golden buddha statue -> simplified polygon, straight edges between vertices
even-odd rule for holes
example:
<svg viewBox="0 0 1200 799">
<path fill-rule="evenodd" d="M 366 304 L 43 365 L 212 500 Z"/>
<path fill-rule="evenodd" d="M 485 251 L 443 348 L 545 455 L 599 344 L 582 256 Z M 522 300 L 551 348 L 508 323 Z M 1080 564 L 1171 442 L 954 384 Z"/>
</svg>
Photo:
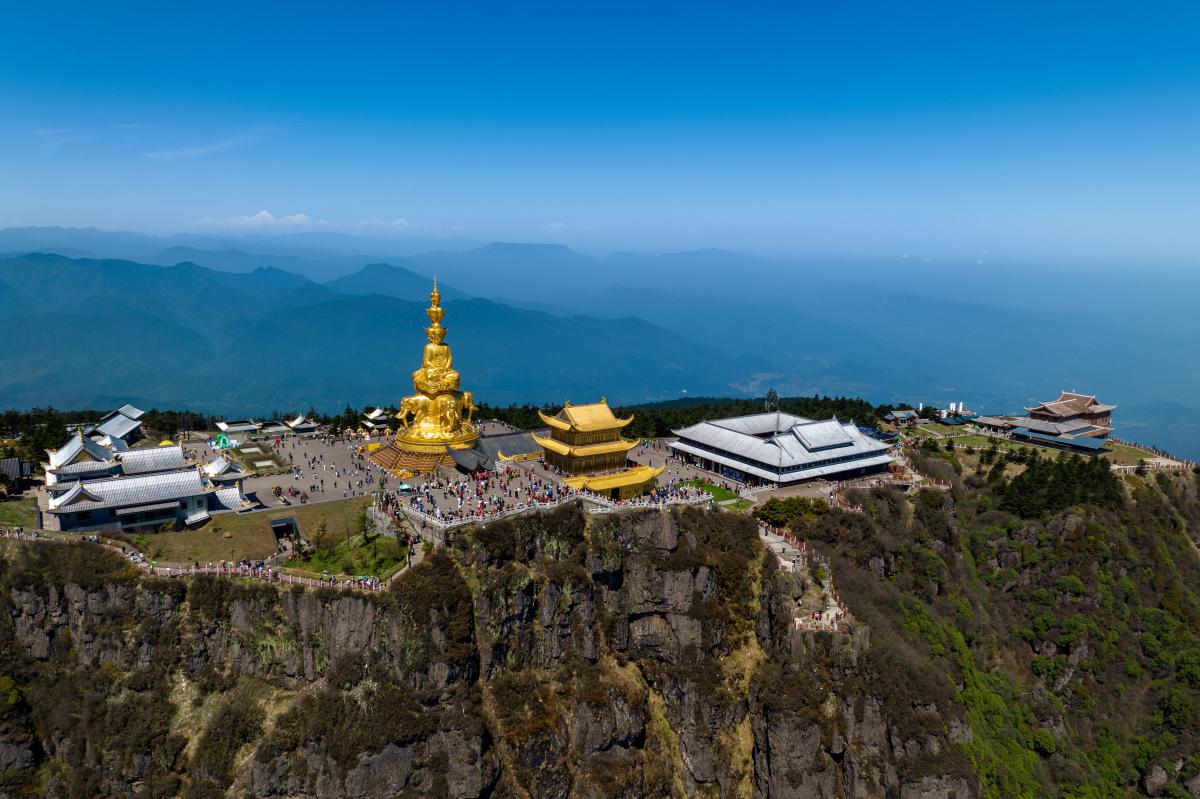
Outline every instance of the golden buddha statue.
<svg viewBox="0 0 1200 799">
<path fill-rule="evenodd" d="M 397 416 L 403 425 L 397 434 L 397 442 L 402 445 L 414 445 L 422 449 L 437 447 L 469 447 L 478 439 L 478 433 L 471 420 L 474 409 L 472 393 L 460 391 L 460 375 L 452 366 L 452 354 L 449 346 L 444 343 L 446 329 L 441 323 L 446 312 L 440 305 L 441 296 L 435 280 L 430 297 L 431 305 L 426 311 L 431 324 L 426 328 L 428 342 L 424 347 L 421 367 L 413 372 L 413 384 L 417 393 L 403 398 Z"/>
</svg>

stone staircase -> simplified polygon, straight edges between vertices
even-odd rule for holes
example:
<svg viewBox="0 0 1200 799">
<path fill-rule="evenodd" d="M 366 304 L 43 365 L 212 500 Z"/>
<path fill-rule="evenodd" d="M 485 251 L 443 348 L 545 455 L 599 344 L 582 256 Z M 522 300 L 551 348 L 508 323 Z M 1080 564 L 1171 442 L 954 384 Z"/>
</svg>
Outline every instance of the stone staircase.
<svg viewBox="0 0 1200 799">
<path fill-rule="evenodd" d="M 370 460 L 384 469 L 394 474 L 401 472 L 409 472 L 415 474 L 422 474 L 432 471 L 441 466 L 452 467 L 454 463 L 453 458 L 446 452 L 419 452 L 402 448 L 393 442 L 368 455 Z"/>
</svg>

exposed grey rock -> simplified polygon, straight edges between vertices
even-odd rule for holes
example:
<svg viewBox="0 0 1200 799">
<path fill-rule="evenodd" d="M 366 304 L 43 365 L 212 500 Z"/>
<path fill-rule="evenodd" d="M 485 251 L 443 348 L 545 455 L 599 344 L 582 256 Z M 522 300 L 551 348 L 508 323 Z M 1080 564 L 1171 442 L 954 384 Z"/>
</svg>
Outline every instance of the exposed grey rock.
<svg viewBox="0 0 1200 799">
<path fill-rule="evenodd" d="M 1155 763 L 1150 768 L 1143 777 L 1143 789 L 1149 797 L 1154 797 L 1161 796 L 1165 790 L 1170 778 L 1161 764 Z"/>
<path fill-rule="evenodd" d="M 687 555 L 697 537 L 666 512 L 621 513 L 612 521 L 617 549 L 590 555 L 561 574 L 536 563 L 502 563 L 476 551 L 463 554 L 476 582 L 470 589 L 469 659 L 449 655 L 461 643 L 434 609 L 419 612 L 383 597 L 333 592 L 238 590 L 198 612 L 194 592 L 172 591 L 153 581 L 86 589 L 76 584 L 12 590 L 9 610 L 16 642 L 29 656 L 46 662 L 67 639 L 81 667 L 126 672 L 158 663 L 169 634 L 178 636 L 180 680 L 211 672 L 269 683 L 297 698 L 323 691 L 330 664 L 359 653 L 438 718 L 431 726 L 373 746 L 339 766 L 327 740 L 304 740 L 294 752 L 260 749 L 239 760 L 231 795 L 371 799 L 400 796 L 505 797 L 518 787 L 533 797 L 659 796 L 680 788 L 689 795 L 735 796 L 749 786 L 756 797 L 899 797 L 903 799 L 968 799 L 979 795 L 979 787 L 952 769 L 930 772 L 930 763 L 962 764 L 958 744 L 971 740 L 971 730 L 957 710 L 928 703 L 896 712 L 877 691 L 866 664 L 871 632 L 858 625 L 849 633 L 814 635 L 794 630 L 792 619 L 806 586 L 800 575 L 767 572 L 748 638 L 735 645 L 759 650 L 761 658 L 787 665 L 808 699 L 789 706 L 753 686 L 737 694 L 725 689 L 720 659 L 734 646 L 720 611 L 719 573 Z M 496 681 L 514 673 L 529 681 L 513 694 L 531 707 L 505 722 L 486 714 L 471 718 L 464 695 L 484 705 Z M 0 742 L 0 769 L 35 767 L 38 753 L 17 743 Z M 151 764 L 144 758 L 105 778 L 105 785 L 129 793 Z M 60 756 L 71 742 L 43 741 L 47 756 Z M 656 728 L 651 698 L 666 716 L 668 730 Z"/>
</svg>

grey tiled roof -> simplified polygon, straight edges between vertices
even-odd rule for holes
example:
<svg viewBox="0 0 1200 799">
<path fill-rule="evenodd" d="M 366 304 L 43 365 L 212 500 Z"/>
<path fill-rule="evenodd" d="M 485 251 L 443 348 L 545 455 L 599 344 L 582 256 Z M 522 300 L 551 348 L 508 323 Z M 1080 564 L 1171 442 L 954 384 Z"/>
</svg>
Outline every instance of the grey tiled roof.
<svg viewBox="0 0 1200 799">
<path fill-rule="evenodd" d="M 1061 422 L 1052 422 L 1045 420 L 1025 417 L 1014 420 L 1013 424 L 1035 432 L 1056 436 L 1067 435 L 1092 427 L 1089 422 L 1077 419 Z"/>
<path fill-rule="evenodd" d="M 113 463 L 109 461 L 103 461 L 83 460 L 57 467 L 51 469 L 53 473 L 60 476 L 69 475 L 108 472 L 114 471 L 115 467 Z"/>
<path fill-rule="evenodd" d="M 77 435 L 73 435 L 67 443 L 49 455 L 50 466 L 56 468 L 70 462 L 82 452 L 85 452 L 97 461 L 107 461 L 111 456 L 110 451 L 88 438 Z"/>
<path fill-rule="evenodd" d="M 726 465 L 770 479 L 801 479 L 888 461 L 887 445 L 862 433 L 854 424 L 835 420 L 814 421 L 779 412 L 703 422 L 674 432 L 681 440 L 672 447 L 714 460 L 729 461 Z M 722 460 L 721 453 L 733 456 Z M 841 462 L 827 465 L 833 459 Z"/>
<path fill-rule="evenodd" d="M 232 463 L 223 456 L 219 456 L 203 467 L 205 473 L 209 478 L 222 481 L 222 482 L 244 478 L 246 475 L 236 464 Z"/>
<path fill-rule="evenodd" d="M 204 465 L 203 470 L 209 476 L 215 476 L 223 473 L 231 468 L 230 462 L 223 456 L 219 456 Z"/>
<path fill-rule="evenodd" d="M 1018 423 L 1012 420 L 989 416 L 978 416 L 971 421 L 976 424 L 992 427 L 1011 427 Z"/>
<path fill-rule="evenodd" d="M 825 421 L 802 424 L 797 424 L 792 430 L 808 452 L 814 452 L 835 447 L 843 447 L 854 443 L 853 437 L 848 433 L 843 425 L 835 419 Z"/>
<path fill-rule="evenodd" d="M 50 500 L 51 512 L 67 512 L 111 508 L 117 508 L 156 503 L 201 495 L 207 491 L 207 485 L 197 470 L 187 470 L 132 477 L 121 477 L 76 484 L 64 494 Z"/>
<path fill-rule="evenodd" d="M 478 445 L 493 461 L 500 455 L 511 457 L 519 455 L 527 455 L 540 453 L 543 449 L 533 438 L 532 431 L 520 431 L 493 435 L 483 436 L 478 440 Z M 545 431 L 533 431 L 543 434 Z"/>
<path fill-rule="evenodd" d="M 460 450 L 450 449 L 450 455 L 460 467 L 468 471 L 473 471 L 479 468 L 494 469 L 500 455 L 508 457 L 541 453 L 542 447 L 533 439 L 531 431 L 519 431 L 492 435 L 481 436 L 472 448 Z"/>
<path fill-rule="evenodd" d="M 181 445 L 131 450 L 121 453 L 116 456 L 122 467 L 123 474 L 133 475 L 182 469 L 188 467 Z"/>
<path fill-rule="evenodd" d="M 185 519 L 185 523 L 189 525 L 198 523 L 203 521 L 207 521 L 210 517 L 210 512 L 206 509 L 201 509 L 188 515 Z"/>
<path fill-rule="evenodd" d="M 124 516 L 139 513 L 170 509 L 173 508 L 178 509 L 179 505 L 177 501 L 168 501 L 145 505 L 122 508 L 116 511 L 118 516 Z"/>
<path fill-rule="evenodd" d="M 141 426 L 141 422 L 119 413 L 102 422 L 102 423 L 95 428 L 94 432 L 107 436 L 119 438 L 123 438 L 131 432 Z"/>
<path fill-rule="evenodd" d="M 122 438 L 108 435 L 97 439 L 96 443 L 114 453 L 127 451 L 130 448 L 127 442 Z"/>
<path fill-rule="evenodd" d="M 244 420 L 222 421 L 217 422 L 217 428 L 226 433 L 235 432 L 248 432 L 259 429 L 261 425 L 252 419 Z"/>
<path fill-rule="evenodd" d="M 752 465 L 692 446 L 682 441 L 671 443 L 671 448 L 712 460 L 748 474 L 774 482 L 786 482 L 833 476 L 848 470 L 887 465 L 894 459 L 887 453 L 869 456 L 845 462 L 810 467 L 796 472 L 781 474 L 778 470 Z"/>
<path fill-rule="evenodd" d="M 145 412 L 128 403 L 123 405 L 114 412 L 119 413 L 131 419 L 138 420 L 143 416 Z"/>
<path fill-rule="evenodd" d="M 7 479 L 14 482 L 20 478 L 27 477 L 32 474 L 32 464 L 22 461 L 19 458 L 13 457 L 7 458 L 0 458 L 0 475 L 4 475 Z"/>
<path fill-rule="evenodd" d="M 208 510 L 210 514 L 216 514 L 238 512 L 248 505 L 249 501 L 236 486 L 220 488 L 208 495 Z"/>
</svg>

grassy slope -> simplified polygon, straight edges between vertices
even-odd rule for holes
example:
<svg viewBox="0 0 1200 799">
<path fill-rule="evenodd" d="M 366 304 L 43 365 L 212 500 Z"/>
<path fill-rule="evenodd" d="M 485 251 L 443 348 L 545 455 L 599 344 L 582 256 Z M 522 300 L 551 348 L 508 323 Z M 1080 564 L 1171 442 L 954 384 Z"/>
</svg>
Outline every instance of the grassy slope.
<svg viewBox="0 0 1200 799">
<path fill-rule="evenodd" d="M 998 450 L 1005 452 L 1017 451 L 1026 448 L 1036 450 L 1045 457 L 1056 457 L 1060 450 L 1052 447 L 1046 447 L 1026 442 L 994 438 L 980 434 L 971 433 L 956 436 L 954 431 L 961 433 L 963 429 L 936 425 L 926 426 L 944 434 L 954 435 L 953 442 L 956 449 L 963 449 L 967 448 L 982 449 L 990 448 L 994 442 Z M 1101 456 L 1118 465 L 1137 465 L 1140 460 L 1155 458 L 1154 454 L 1138 448 L 1109 441 L 1108 447 L 1109 451 Z"/>
<path fill-rule="evenodd" d="M 370 504 L 369 498 L 352 498 L 244 514 L 217 516 L 200 530 L 150 534 L 136 537 L 136 541 L 151 558 L 166 563 L 182 563 L 262 558 L 276 552 L 275 540 L 269 525 L 269 520 L 291 516 L 297 520 L 304 536 L 314 535 L 323 520 L 329 534 L 348 538 L 356 534 L 355 523 L 360 511 Z"/>
<path fill-rule="evenodd" d="M 35 526 L 37 504 L 34 498 L 23 498 L 15 500 L 0 501 L 0 527 L 26 527 L 31 528 Z"/>
<path fill-rule="evenodd" d="M 356 535 L 347 540 L 340 541 L 333 547 L 318 550 L 305 557 L 295 558 L 286 562 L 285 566 L 294 571 L 308 572 L 315 576 L 325 573 L 341 576 L 354 576 L 367 575 L 386 579 L 396 572 L 406 561 L 407 548 L 391 537 L 382 535 L 372 535 L 369 539 L 361 535 Z"/>
</svg>

